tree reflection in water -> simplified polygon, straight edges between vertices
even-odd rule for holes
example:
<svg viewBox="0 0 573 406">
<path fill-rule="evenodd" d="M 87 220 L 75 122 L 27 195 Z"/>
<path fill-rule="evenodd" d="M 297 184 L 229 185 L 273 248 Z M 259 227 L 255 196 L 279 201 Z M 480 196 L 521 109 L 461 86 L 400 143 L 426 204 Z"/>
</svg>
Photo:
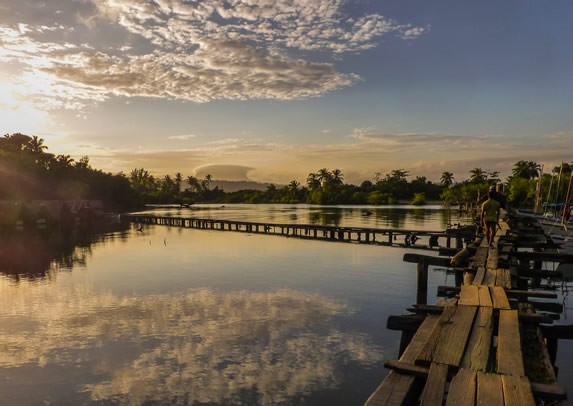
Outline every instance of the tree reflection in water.
<svg viewBox="0 0 573 406">
<path fill-rule="evenodd" d="M 15 281 L 25 278 L 29 279 L 44 278 L 53 270 L 70 270 L 75 266 L 85 266 L 87 257 L 91 254 L 93 245 L 106 241 L 117 239 L 125 241 L 128 237 L 125 231 L 129 229 L 129 224 L 104 224 L 92 229 L 77 229 L 67 233 L 62 232 L 58 229 L 48 230 L 26 230 L 0 234 L 0 273 Z"/>
</svg>

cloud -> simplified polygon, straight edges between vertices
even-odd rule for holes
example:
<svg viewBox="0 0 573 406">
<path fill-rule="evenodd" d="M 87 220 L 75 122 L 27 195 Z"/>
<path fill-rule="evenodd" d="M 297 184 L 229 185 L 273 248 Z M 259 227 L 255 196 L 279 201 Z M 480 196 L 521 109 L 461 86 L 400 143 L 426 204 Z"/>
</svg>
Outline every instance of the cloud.
<svg viewBox="0 0 573 406">
<path fill-rule="evenodd" d="M 211 164 L 209 165 L 202 166 L 195 169 L 195 176 L 201 178 L 202 178 L 208 174 L 212 175 L 213 179 L 218 180 L 245 181 L 251 180 L 248 175 L 254 168 L 246 166 L 238 165 L 221 165 Z"/>
<path fill-rule="evenodd" d="M 181 135 L 168 136 L 167 139 L 178 140 L 188 140 L 196 137 L 196 135 L 192 134 L 185 134 Z"/>
<path fill-rule="evenodd" d="M 88 286 L 63 287 L 57 291 L 22 279 L 21 290 L 7 290 L 2 315 L 4 321 L 9 320 L 0 331 L 2 346 L 11 350 L 0 352 L 0 366 L 28 371 L 42 377 L 58 366 L 58 378 L 75 384 L 95 402 L 118 402 L 122 404 L 171 403 L 176 399 L 192 404 L 231 404 L 233 400 L 256 387 L 261 405 L 286 404 L 299 394 L 336 387 L 340 364 L 360 364 L 366 367 L 381 362 L 383 353 L 362 335 L 352 331 L 343 331 L 332 325 L 331 319 L 351 314 L 353 310 L 346 303 L 317 294 L 285 289 L 268 292 L 219 292 L 209 289 L 195 289 L 177 293 L 136 296 L 120 296 L 107 292 L 97 292 Z M 78 374 L 76 366 L 81 366 L 91 373 Z"/>
<path fill-rule="evenodd" d="M 404 39 L 413 39 L 426 32 L 427 28 L 401 24 L 378 14 L 368 14 L 351 18 L 346 12 L 346 0 L 318 0 L 314 1 L 288 0 L 277 2 L 265 0 L 215 0 L 192 2 L 181 0 L 106 0 L 74 2 L 66 8 L 67 1 L 44 2 L 42 6 L 30 1 L 22 1 L 10 22 L 0 26 L 1 42 L 0 61 L 18 63 L 25 74 L 20 76 L 23 95 L 50 109 L 79 109 L 117 95 L 148 97 L 199 102 L 223 99 L 233 100 L 268 99 L 289 100 L 319 96 L 361 80 L 357 74 L 338 72 L 334 64 L 335 55 L 362 51 L 376 46 L 380 37 L 391 34 Z"/>
</svg>

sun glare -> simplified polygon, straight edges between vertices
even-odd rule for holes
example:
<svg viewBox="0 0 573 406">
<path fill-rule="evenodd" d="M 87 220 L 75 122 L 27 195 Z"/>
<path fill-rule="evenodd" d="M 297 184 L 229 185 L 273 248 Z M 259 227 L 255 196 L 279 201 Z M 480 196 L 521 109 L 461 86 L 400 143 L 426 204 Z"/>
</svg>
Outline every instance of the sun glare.
<svg viewBox="0 0 573 406">
<path fill-rule="evenodd" d="M 37 134 L 48 122 L 48 114 L 38 109 L 31 104 L 27 102 L 19 100 L 14 85 L 4 82 L 0 82 L 0 123 L 2 123 L 1 133 L 12 133 L 19 132 L 27 134 Z"/>
</svg>

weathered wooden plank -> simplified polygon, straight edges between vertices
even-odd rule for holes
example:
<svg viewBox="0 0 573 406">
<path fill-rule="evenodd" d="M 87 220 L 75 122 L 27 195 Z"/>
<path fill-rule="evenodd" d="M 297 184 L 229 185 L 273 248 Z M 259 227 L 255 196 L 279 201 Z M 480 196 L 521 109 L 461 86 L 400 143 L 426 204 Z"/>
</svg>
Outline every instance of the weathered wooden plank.
<svg viewBox="0 0 573 406">
<path fill-rule="evenodd" d="M 472 285 L 462 285 L 460 294 L 459 305 L 479 306 L 478 286 Z"/>
<path fill-rule="evenodd" d="M 491 295 L 488 287 L 486 286 L 480 285 L 478 287 L 479 305 L 482 306 L 489 307 L 493 306 Z"/>
<path fill-rule="evenodd" d="M 500 268 L 496 270 L 496 280 L 495 285 L 507 289 L 511 289 L 511 274 L 509 269 Z"/>
<path fill-rule="evenodd" d="M 477 406 L 489 406 L 502 405 L 504 404 L 503 389 L 501 375 L 493 374 L 488 374 L 481 372 L 477 372 Z"/>
<path fill-rule="evenodd" d="M 429 406 L 440 405 L 443 403 L 444 395 L 448 372 L 448 366 L 443 364 L 436 363 L 432 363 L 430 367 L 428 378 L 426 382 L 422 396 L 421 403 L 422 406 Z"/>
<path fill-rule="evenodd" d="M 481 285 L 485 276 L 485 271 L 486 271 L 485 267 L 479 267 L 472 283 L 475 285 Z"/>
<path fill-rule="evenodd" d="M 483 285 L 494 286 L 495 284 L 496 277 L 496 273 L 494 269 L 488 268 L 486 270 L 484 278 L 482 282 Z"/>
<path fill-rule="evenodd" d="M 449 388 L 449 392 L 447 397 L 446 406 L 471 406 L 475 405 L 476 395 L 476 373 L 468 369 L 462 368 L 452 380 Z"/>
<path fill-rule="evenodd" d="M 530 382 L 531 389 L 534 395 L 543 399 L 562 400 L 567 399 L 567 394 L 564 388 L 558 384 L 545 384 L 534 382 Z M 402 374 L 427 379 L 429 372 L 429 368 L 416 365 L 401 361 L 391 360 L 393 361 L 386 361 L 385 367 L 401 373 Z"/>
<path fill-rule="evenodd" d="M 493 303 L 493 307 L 496 309 L 500 309 L 509 310 L 510 308 L 509 302 L 505 291 L 502 287 L 494 286 L 490 287 L 490 291 Z"/>
<path fill-rule="evenodd" d="M 415 386 L 415 377 L 411 375 L 405 375 L 391 370 L 388 375 L 384 380 L 366 401 L 364 406 L 400 406 L 413 403 L 415 401 L 417 389 Z"/>
<path fill-rule="evenodd" d="M 532 393 L 529 381 L 526 377 L 520 376 L 514 376 L 502 375 L 502 382 L 505 405 L 510 406 L 533 406 L 536 404 Z"/>
<path fill-rule="evenodd" d="M 525 376 L 522 353 L 517 310 L 500 310 L 497 346 L 497 373 L 518 376 Z"/>
<path fill-rule="evenodd" d="M 477 248 L 476 253 L 473 258 L 470 265 L 473 268 L 485 267 L 488 253 L 487 241 L 485 246 L 483 246 L 483 240 L 481 246 Z"/>
<path fill-rule="evenodd" d="M 519 311 L 518 316 L 520 322 L 527 323 L 533 323 L 537 324 L 541 323 L 548 324 L 553 324 L 553 319 L 547 315 L 526 313 Z M 443 306 L 431 305 L 412 305 L 414 307 L 406 309 L 411 312 L 421 314 L 441 314 L 443 311 Z M 547 327 L 558 327 L 563 333 L 565 335 L 558 338 L 573 338 L 573 324 L 568 326 L 541 326 L 545 329 Z M 548 334 L 553 336 L 553 330 L 549 329 L 547 333 Z M 489 287 L 483 287 L 486 289 L 489 291 Z M 482 301 L 479 305 L 483 306 Z M 566 327 L 563 330 L 562 327 Z"/>
<path fill-rule="evenodd" d="M 439 257 L 410 253 L 406 253 L 403 257 L 403 262 L 416 263 L 420 263 L 429 265 L 446 267 L 450 266 L 450 258 Z"/>
<path fill-rule="evenodd" d="M 496 236 L 492 247 L 489 247 L 487 260 L 486 265 L 487 263 L 487 268 L 492 269 L 496 269 L 498 266 L 498 254 L 497 250 L 498 236 Z"/>
<path fill-rule="evenodd" d="M 461 366 L 476 371 L 486 371 L 487 369 L 491 345 L 493 329 L 493 307 L 479 307 L 473 326 L 469 341 L 462 360 Z"/>
<path fill-rule="evenodd" d="M 404 375 L 392 370 L 366 402 L 364 406 L 390 406 L 407 404 L 412 403 L 413 398 L 417 397 L 420 388 L 415 387 L 415 377 L 411 375 Z M 405 362 L 414 363 L 417 354 L 418 354 L 437 324 L 440 316 L 436 315 L 427 315 L 406 349 L 400 359 Z"/>
<path fill-rule="evenodd" d="M 406 349 L 400 358 L 400 360 L 413 363 L 427 341 L 436 327 L 440 318 L 440 315 L 427 315 L 424 321 L 420 326 Z"/>
<path fill-rule="evenodd" d="M 513 296 L 531 297 L 540 298 L 544 298 L 555 299 L 557 298 L 557 294 L 552 292 L 548 292 L 532 291 L 522 290 L 512 289 L 507 291 L 507 294 Z"/>
<path fill-rule="evenodd" d="M 459 305 L 452 308 L 452 306 L 447 306 L 441 316 L 437 326 L 420 353 L 417 357 L 417 362 L 423 363 L 432 362 L 436 362 L 454 366 L 458 366 L 461 360 L 477 309 L 477 306 L 467 306 Z"/>
</svg>

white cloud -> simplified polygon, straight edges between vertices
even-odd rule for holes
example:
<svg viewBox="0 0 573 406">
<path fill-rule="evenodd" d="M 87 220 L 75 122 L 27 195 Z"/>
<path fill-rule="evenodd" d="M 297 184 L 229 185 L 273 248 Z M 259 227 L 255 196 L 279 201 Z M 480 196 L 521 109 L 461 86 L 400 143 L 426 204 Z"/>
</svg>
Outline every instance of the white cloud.
<svg viewBox="0 0 573 406">
<path fill-rule="evenodd" d="M 148 402 L 160 404 L 172 403 L 174 399 L 186 399 L 189 404 L 229 404 L 243 392 L 257 386 L 260 405 L 286 404 L 297 394 L 333 388 L 336 384 L 337 368 L 340 362 L 361 364 L 369 366 L 381 361 L 383 353 L 362 335 L 352 331 L 343 331 L 328 324 L 330 319 L 351 314 L 353 310 L 348 304 L 320 295 L 285 289 L 268 292 L 219 292 L 208 289 L 195 289 L 176 293 L 139 296 L 118 296 L 109 292 L 98 292 L 88 285 L 57 289 L 23 280 L 21 289 L 5 289 L 1 318 L 18 322 L 6 323 L 0 331 L 2 346 L 11 350 L 0 352 L 0 366 L 36 371 L 41 378 L 50 373 L 50 365 L 64 366 L 58 379 L 67 379 L 66 370 L 75 375 L 72 381 L 94 401 L 138 405 Z M 84 376 L 76 375 L 79 364 L 92 373 L 87 383 Z"/>
<path fill-rule="evenodd" d="M 178 140 L 188 140 L 196 137 L 196 135 L 194 134 L 185 134 L 181 135 L 168 136 L 167 139 Z"/>
<path fill-rule="evenodd" d="M 327 62 L 336 54 L 361 51 L 376 46 L 380 37 L 391 34 L 401 38 L 412 39 L 424 33 L 426 28 L 401 24 L 378 14 L 368 14 L 352 18 L 345 13 L 346 0 L 287 0 L 279 2 L 264 0 L 210 0 L 190 2 L 181 0 L 94 0 L 74 4 L 73 17 L 55 14 L 65 2 L 46 3 L 44 13 L 54 12 L 56 20 L 51 26 L 21 20 L 14 26 L 0 25 L 1 42 L 0 61 L 18 62 L 26 73 L 21 79 L 26 95 L 48 108 L 78 109 L 87 104 L 100 102 L 113 95 L 153 97 L 203 102 L 219 99 L 273 99 L 286 100 L 319 96 L 330 91 L 353 84 L 361 79 L 355 74 L 338 72 L 333 62 Z M 68 31 L 82 28 L 84 43 L 74 43 Z M 26 16 L 26 8 L 37 10 L 37 4 L 22 2 L 18 15 Z M 111 30 L 116 33 L 114 46 L 102 33 Z M 42 90 L 30 84 L 42 81 Z"/>
</svg>

